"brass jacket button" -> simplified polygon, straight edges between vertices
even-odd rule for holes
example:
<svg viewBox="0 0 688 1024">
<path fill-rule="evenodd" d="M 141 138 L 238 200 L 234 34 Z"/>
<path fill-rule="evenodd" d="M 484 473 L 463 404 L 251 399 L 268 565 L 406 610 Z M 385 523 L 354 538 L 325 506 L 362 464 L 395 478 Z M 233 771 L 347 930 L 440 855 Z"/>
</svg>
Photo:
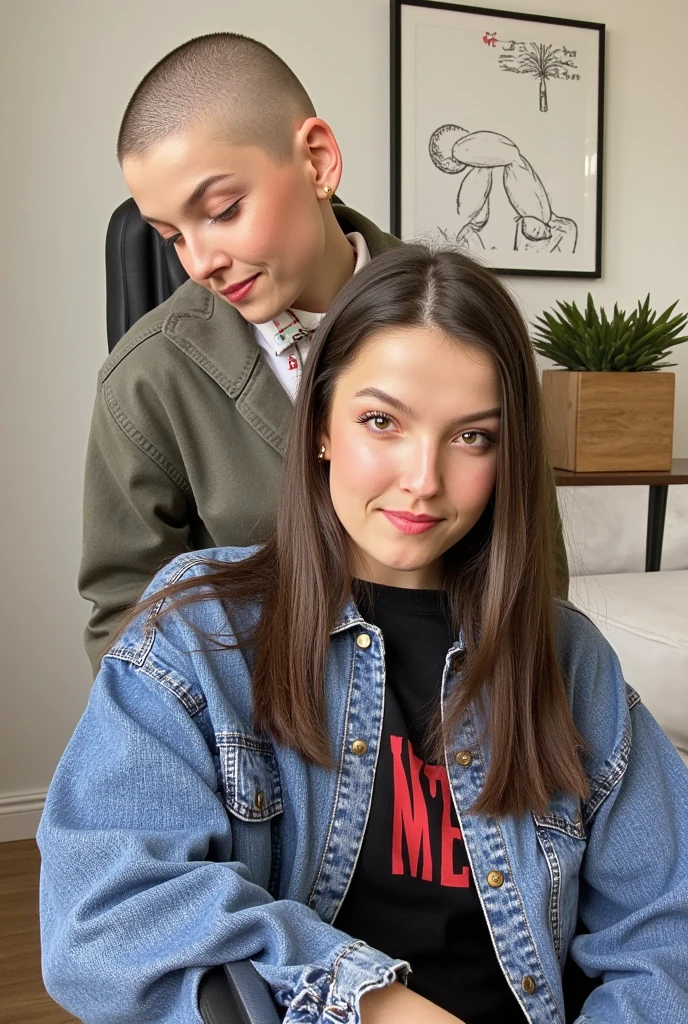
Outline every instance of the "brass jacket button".
<svg viewBox="0 0 688 1024">
<path fill-rule="evenodd" d="M 371 639 L 369 635 L 365 633 L 360 633 L 356 638 L 356 643 L 358 647 L 362 649 L 366 649 L 370 647 L 371 643 Z"/>
<path fill-rule="evenodd" d="M 504 881 L 504 876 L 500 871 L 496 870 L 491 870 L 487 876 L 487 880 L 489 885 L 494 888 L 498 888 L 502 886 Z"/>
<path fill-rule="evenodd" d="M 351 745 L 351 749 L 354 754 L 358 756 L 362 756 L 367 752 L 368 748 L 368 744 L 364 740 L 360 739 L 356 739 Z"/>
<path fill-rule="evenodd" d="M 531 995 L 535 993 L 537 986 L 535 979 L 531 975 L 526 975 L 522 980 L 522 988 L 526 994 Z"/>
<path fill-rule="evenodd" d="M 255 799 L 255 806 L 257 810 L 261 811 L 264 807 L 264 793 L 261 791 L 256 794 Z"/>
<path fill-rule="evenodd" d="M 470 766 L 472 762 L 472 755 L 470 751 L 466 750 L 461 750 L 455 755 L 455 759 L 456 763 L 464 767 Z"/>
</svg>

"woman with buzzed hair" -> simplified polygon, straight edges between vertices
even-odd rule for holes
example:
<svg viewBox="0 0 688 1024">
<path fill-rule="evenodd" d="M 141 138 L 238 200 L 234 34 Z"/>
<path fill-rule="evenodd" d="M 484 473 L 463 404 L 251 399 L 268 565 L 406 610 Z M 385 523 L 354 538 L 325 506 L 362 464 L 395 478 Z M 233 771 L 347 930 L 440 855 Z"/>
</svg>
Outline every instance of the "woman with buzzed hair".
<svg viewBox="0 0 688 1024">
<path fill-rule="evenodd" d="M 330 202 L 341 181 L 342 157 L 330 126 L 318 116 L 302 85 L 286 64 L 263 44 L 237 34 L 219 33 L 191 40 L 164 57 L 142 80 L 126 109 L 117 150 L 125 178 L 143 216 L 175 250 L 190 278 L 169 300 L 144 316 L 120 341 L 100 372 L 86 465 L 83 554 L 79 580 L 81 594 L 94 604 L 85 642 L 95 670 L 124 609 L 131 606 L 157 569 L 176 554 L 215 545 L 242 545 L 262 541 L 274 523 L 277 487 L 295 398 L 313 332 L 342 286 L 372 259 L 401 243 L 351 208 Z M 558 593 L 567 595 L 568 573 L 552 480 L 549 499 L 557 533 Z"/>
</svg>

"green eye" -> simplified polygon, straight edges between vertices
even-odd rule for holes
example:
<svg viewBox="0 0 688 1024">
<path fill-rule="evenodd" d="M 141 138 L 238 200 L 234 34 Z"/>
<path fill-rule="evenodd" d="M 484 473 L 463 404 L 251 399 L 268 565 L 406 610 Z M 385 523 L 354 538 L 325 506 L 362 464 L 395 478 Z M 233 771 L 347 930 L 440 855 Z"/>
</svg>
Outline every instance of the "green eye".
<svg viewBox="0 0 688 1024">
<path fill-rule="evenodd" d="M 480 436 L 477 432 L 466 432 L 462 434 L 462 438 L 465 443 L 469 445 L 474 445 Z"/>
<path fill-rule="evenodd" d="M 364 414 L 358 418 L 358 422 L 364 424 L 370 433 L 384 433 L 389 432 L 394 425 L 394 421 L 389 415 L 381 413 L 377 413 L 371 410 L 370 412 Z"/>
</svg>

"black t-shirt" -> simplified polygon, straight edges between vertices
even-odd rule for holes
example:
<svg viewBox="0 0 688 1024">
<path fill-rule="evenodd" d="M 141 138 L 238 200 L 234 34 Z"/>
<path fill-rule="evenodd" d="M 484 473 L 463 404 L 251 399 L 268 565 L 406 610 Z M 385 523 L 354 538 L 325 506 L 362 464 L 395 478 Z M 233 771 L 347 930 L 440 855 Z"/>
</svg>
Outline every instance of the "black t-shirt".
<svg viewBox="0 0 688 1024">
<path fill-rule="evenodd" d="M 412 965 L 408 986 L 469 1024 L 523 1024 L 525 1016 L 501 971 L 471 874 L 445 766 L 426 762 L 427 733 L 439 706 L 444 659 L 453 640 L 443 592 L 410 590 L 378 586 L 358 605 L 365 619 L 381 629 L 385 645 L 386 682 L 383 730 L 368 825 L 350 887 L 334 925 L 395 958 L 403 958 Z"/>
</svg>

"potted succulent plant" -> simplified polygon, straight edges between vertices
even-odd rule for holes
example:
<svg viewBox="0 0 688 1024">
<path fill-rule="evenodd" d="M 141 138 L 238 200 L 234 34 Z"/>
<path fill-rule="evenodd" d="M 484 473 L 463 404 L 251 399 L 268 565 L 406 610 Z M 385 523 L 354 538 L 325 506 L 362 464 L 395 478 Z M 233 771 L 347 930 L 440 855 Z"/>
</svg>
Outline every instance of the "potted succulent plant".
<svg viewBox="0 0 688 1024">
<path fill-rule="evenodd" d="M 564 369 L 544 370 L 542 384 L 544 412 L 548 432 L 550 459 L 555 467 L 578 472 L 667 470 L 671 468 L 675 379 L 674 374 L 654 372 L 675 364 L 664 361 L 673 347 L 688 340 L 682 333 L 688 319 L 688 314 L 673 316 L 676 302 L 659 316 L 650 307 L 650 296 L 628 315 L 616 305 L 610 318 L 601 307 L 599 313 L 589 293 L 584 313 L 573 303 L 557 302 L 558 310 L 543 313 L 532 325 L 535 331 L 534 349 Z"/>
</svg>

